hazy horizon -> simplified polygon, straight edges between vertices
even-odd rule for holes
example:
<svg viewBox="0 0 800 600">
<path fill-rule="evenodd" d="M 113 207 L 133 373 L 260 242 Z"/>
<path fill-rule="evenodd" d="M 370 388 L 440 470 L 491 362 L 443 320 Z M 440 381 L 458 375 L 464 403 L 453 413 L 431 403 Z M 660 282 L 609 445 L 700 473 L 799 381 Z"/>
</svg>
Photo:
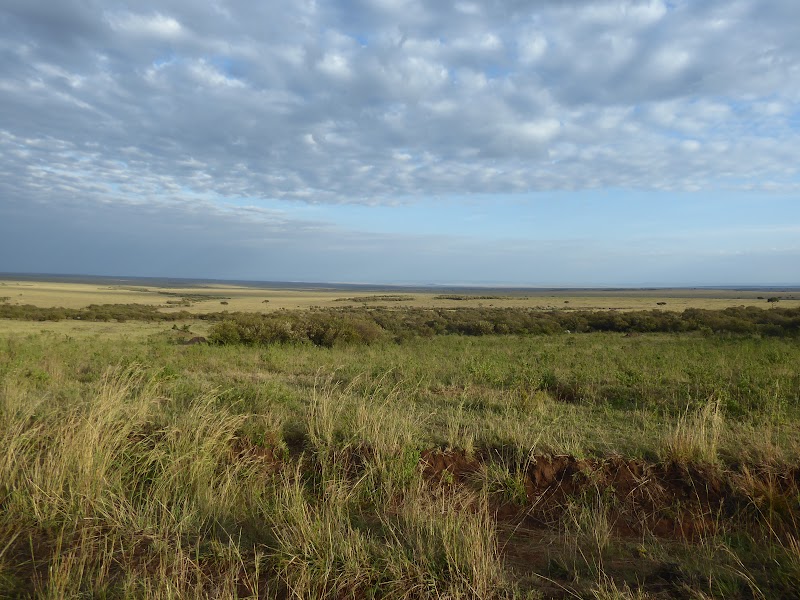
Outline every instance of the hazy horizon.
<svg viewBox="0 0 800 600">
<path fill-rule="evenodd" d="M 10 0 L 0 17 L 0 272 L 115 274 L 150 277 L 275 281 L 562 287 L 790 286 L 800 283 L 800 43 L 800 3 L 793 1 L 590 0 L 582 3 L 473 2 L 425 3 L 415 0 L 304 0 L 294 3 L 74 0 Z"/>
<path fill-rule="evenodd" d="M 0 272 L 0 280 L 14 280 L 44 282 L 132 282 L 147 283 L 151 285 L 185 283 L 189 286 L 201 284 L 215 284 L 248 285 L 256 287 L 307 286 L 377 289 L 455 289 L 535 290 L 549 291 L 554 290 L 609 290 L 613 289 L 646 290 L 716 289 L 725 290 L 767 290 L 771 289 L 792 291 L 800 290 L 800 284 L 776 282 L 772 284 L 756 285 L 745 283 L 733 283 L 720 285 L 646 284 L 613 284 L 589 286 L 583 286 L 579 284 L 524 284 L 501 282 L 459 282 L 447 283 L 416 281 L 394 282 L 341 281 L 273 280 L 210 278 L 190 278 L 166 276 L 136 276 L 121 274 L 41 273 Z"/>
</svg>

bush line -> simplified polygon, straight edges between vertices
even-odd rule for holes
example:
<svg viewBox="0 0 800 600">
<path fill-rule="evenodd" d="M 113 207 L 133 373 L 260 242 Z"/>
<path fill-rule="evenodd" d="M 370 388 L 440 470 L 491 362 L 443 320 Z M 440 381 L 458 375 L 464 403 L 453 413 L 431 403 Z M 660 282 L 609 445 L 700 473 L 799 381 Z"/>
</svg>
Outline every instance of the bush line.
<svg viewBox="0 0 800 600">
<path fill-rule="evenodd" d="M 796 337 L 800 332 L 800 308 L 776 308 L 765 310 L 755 307 L 734 307 L 721 310 L 703 309 L 687 309 L 682 312 L 656 311 L 546 311 L 524 308 L 378 308 L 352 307 L 258 313 L 220 312 L 197 314 L 186 311 L 163 312 L 156 306 L 133 304 L 93 305 L 79 309 L 0 304 L 0 318 L 42 321 L 76 320 L 95 321 L 130 321 L 169 322 L 199 319 L 214 322 L 210 337 L 216 343 L 264 344 L 309 342 L 321 346 L 330 346 L 336 343 L 371 343 L 384 339 L 399 341 L 411 337 L 430 337 L 435 335 L 456 334 L 473 336 L 503 334 L 517 335 L 598 332 L 643 333 L 701 332 L 719 334 L 753 334 L 782 337 Z"/>
<path fill-rule="evenodd" d="M 753 334 L 781 337 L 796 337 L 800 331 L 800 309 L 763 310 L 756 308 L 730 308 L 722 310 L 688 309 L 681 313 L 671 313 L 659 311 L 619 312 L 547 312 L 525 309 L 480 308 L 448 309 L 359 309 L 303 311 L 284 311 L 268 314 L 239 313 L 231 315 L 212 326 L 209 340 L 218 344 L 265 345 L 279 343 L 308 343 L 329 347 L 339 343 L 371 343 L 385 339 L 400 341 L 407 338 L 454 334 L 474 336 L 503 334 L 524 335 L 543 335 L 567 332 L 618 332 L 622 333 L 699 332 L 718 334 Z"/>
</svg>

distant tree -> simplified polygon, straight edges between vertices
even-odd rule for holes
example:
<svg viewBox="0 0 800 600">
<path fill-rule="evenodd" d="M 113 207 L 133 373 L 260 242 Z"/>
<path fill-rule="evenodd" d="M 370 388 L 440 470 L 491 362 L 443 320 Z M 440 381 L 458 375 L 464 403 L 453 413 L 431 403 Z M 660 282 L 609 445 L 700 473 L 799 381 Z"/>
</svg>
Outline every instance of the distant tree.
<svg viewBox="0 0 800 600">
<path fill-rule="evenodd" d="M 771 297 L 767 299 L 768 304 L 769 303 L 775 303 L 779 302 L 780 298 L 778 297 Z"/>
</svg>

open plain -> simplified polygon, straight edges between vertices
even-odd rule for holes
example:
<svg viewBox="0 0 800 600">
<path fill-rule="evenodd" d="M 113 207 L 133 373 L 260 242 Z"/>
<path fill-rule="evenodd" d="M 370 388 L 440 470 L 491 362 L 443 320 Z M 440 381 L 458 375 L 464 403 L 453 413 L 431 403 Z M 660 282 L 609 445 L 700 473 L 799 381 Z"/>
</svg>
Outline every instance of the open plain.
<svg viewBox="0 0 800 600">
<path fill-rule="evenodd" d="M 800 586 L 800 345 L 800 294 L 795 290 L 564 290 L 279 289 L 213 284 L 186 287 L 7 279 L 0 286 L 0 453 L 0 597 L 217 598 L 790 598 Z"/>
<path fill-rule="evenodd" d="M 800 599 L 800 43 L 800 0 L 582 0 L 578 2 L 363 0 L 240 1 L 12 0 L 0 7 L 0 600 L 193 600 Z"/>
<path fill-rule="evenodd" d="M 779 298 L 783 307 L 800 307 L 800 288 L 755 288 L 733 289 L 711 288 L 586 289 L 554 288 L 476 288 L 380 286 L 352 285 L 338 287 L 334 284 L 263 284 L 239 285 L 221 282 L 187 283 L 142 280 L 116 281 L 112 278 L 65 278 L 46 280 L 38 278 L 16 279 L 12 276 L 0 276 L 0 296 L 8 303 L 21 305 L 30 304 L 41 307 L 83 308 L 93 304 L 139 304 L 158 307 L 165 311 L 184 309 L 197 314 L 226 310 L 231 311 L 268 312 L 280 309 L 301 309 L 317 307 L 397 304 L 401 306 L 432 308 L 462 308 L 466 306 L 488 306 L 512 308 L 606 310 L 682 310 L 687 308 L 716 309 L 743 306 L 773 307 L 766 300 L 771 297 Z"/>
</svg>

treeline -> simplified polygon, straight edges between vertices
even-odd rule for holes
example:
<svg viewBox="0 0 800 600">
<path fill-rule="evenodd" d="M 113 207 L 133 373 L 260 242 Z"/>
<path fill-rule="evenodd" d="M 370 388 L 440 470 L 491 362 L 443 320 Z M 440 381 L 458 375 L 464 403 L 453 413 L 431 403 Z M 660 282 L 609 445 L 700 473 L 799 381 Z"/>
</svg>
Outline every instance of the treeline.
<svg viewBox="0 0 800 600">
<path fill-rule="evenodd" d="M 538 311 L 533 309 L 505 308 L 424 309 L 416 308 L 392 309 L 370 309 L 356 308 L 336 310 L 284 311 L 265 315 L 236 313 L 213 326 L 209 338 L 214 343 L 270 344 L 277 343 L 311 343 L 322 346 L 331 346 L 340 343 L 370 343 L 383 339 L 401 341 L 407 338 L 454 334 L 475 336 L 498 334 L 553 334 L 565 332 L 609 332 L 632 333 L 667 332 L 695 332 L 741 334 L 757 334 L 769 336 L 800 336 L 800 309 L 779 309 L 767 310 L 751 307 L 719 310 L 688 309 L 681 313 L 664 311 L 617 312 L 613 311 Z"/>
</svg>

